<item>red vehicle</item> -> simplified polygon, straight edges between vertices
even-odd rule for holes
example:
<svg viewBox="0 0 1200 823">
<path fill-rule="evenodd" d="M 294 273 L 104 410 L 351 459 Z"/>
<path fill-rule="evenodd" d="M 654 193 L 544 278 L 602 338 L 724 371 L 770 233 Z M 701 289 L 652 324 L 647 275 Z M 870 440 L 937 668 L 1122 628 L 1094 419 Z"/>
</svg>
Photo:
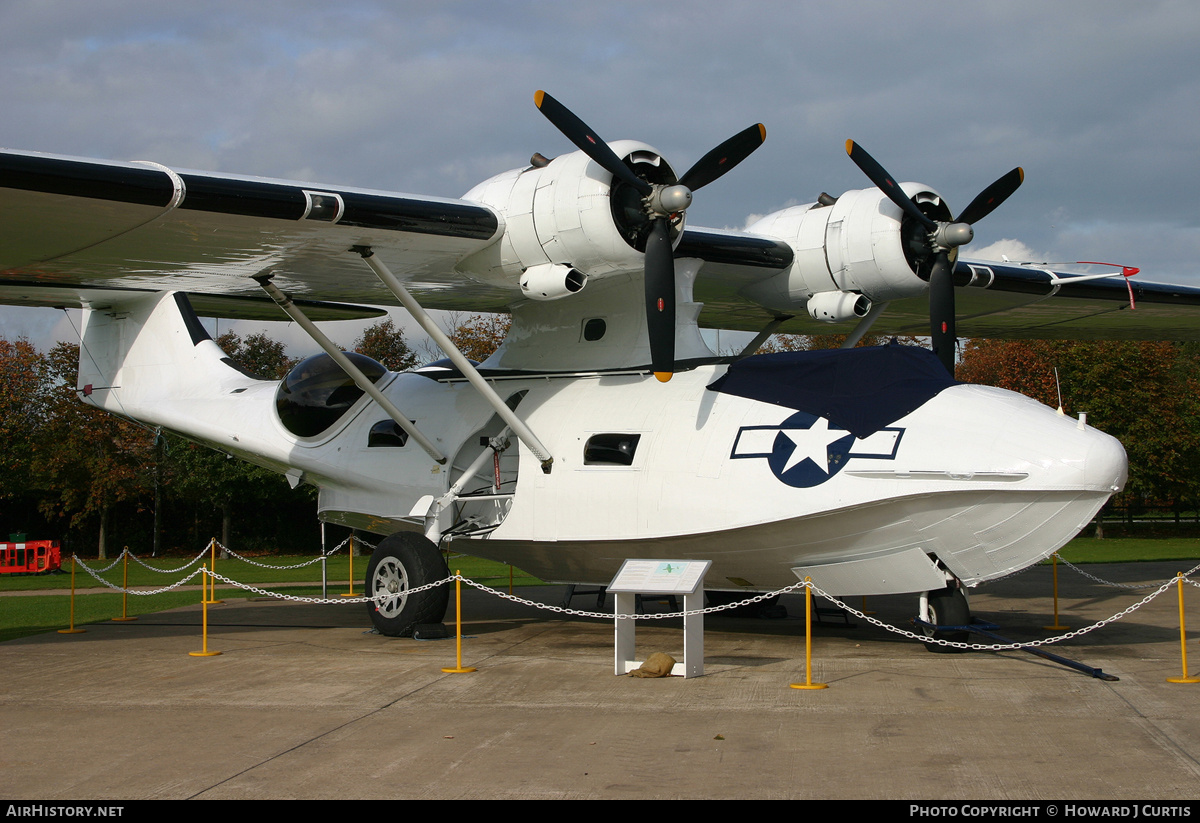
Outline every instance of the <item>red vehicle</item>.
<svg viewBox="0 0 1200 823">
<path fill-rule="evenodd" d="M 0 542 L 0 574 L 38 574 L 58 571 L 61 566 L 61 554 L 59 542 L 54 540 L 44 540 L 40 541 L 14 542 Z"/>
</svg>

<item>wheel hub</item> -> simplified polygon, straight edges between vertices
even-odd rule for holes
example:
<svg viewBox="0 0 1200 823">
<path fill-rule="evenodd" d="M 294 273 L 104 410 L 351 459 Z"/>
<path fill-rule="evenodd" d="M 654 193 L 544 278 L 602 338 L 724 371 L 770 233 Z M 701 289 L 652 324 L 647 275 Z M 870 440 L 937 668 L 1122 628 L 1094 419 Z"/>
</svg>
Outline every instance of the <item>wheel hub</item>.
<svg viewBox="0 0 1200 823">
<path fill-rule="evenodd" d="M 380 602 L 377 607 L 378 611 L 389 618 L 401 613 L 407 599 L 408 577 L 405 568 L 393 558 L 388 558 L 379 564 L 372 580 L 371 595 L 382 593 L 399 596 Z"/>
</svg>

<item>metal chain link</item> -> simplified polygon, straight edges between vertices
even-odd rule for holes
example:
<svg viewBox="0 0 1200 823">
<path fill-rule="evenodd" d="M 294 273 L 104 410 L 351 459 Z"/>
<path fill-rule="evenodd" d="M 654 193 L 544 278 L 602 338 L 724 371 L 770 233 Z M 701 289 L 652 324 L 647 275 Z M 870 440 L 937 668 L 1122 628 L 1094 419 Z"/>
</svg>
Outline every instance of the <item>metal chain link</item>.
<svg viewBox="0 0 1200 823">
<path fill-rule="evenodd" d="M 912 632 L 884 623 L 857 610 L 834 597 L 822 591 L 813 584 L 812 589 L 830 602 L 861 619 L 886 630 L 905 637 L 936 645 L 979 651 L 986 650 L 990 651 L 1011 650 L 1048 645 L 1081 636 L 1123 618 L 1155 599 L 1175 583 L 1175 578 L 1161 584 L 1156 591 L 1122 611 L 1089 626 L 1060 635 L 1040 640 L 1006 644 L 972 644 L 946 640 Z"/>
<path fill-rule="evenodd" d="M 1059 556 L 1058 559 L 1064 564 L 1081 575 L 1101 584 L 1117 588 L 1129 590 L 1140 590 L 1154 587 L 1158 584 L 1151 583 L 1143 584 L 1123 584 L 1105 580 L 1087 572 Z M 1187 582 L 1191 585 L 1200 587 L 1197 582 L 1190 579 L 1191 576 L 1200 570 L 1200 564 L 1199 564 L 1183 574 Z"/>
<path fill-rule="evenodd" d="M 108 572 L 117 566 L 128 551 L 128 548 L 124 549 L 110 565 L 102 569 L 96 570 L 100 573 Z M 81 560 L 76 562 L 82 562 Z"/>
<path fill-rule="evenodd" d="M 190 574 L 174 583 L 158 589 L 150 590 L 141 590 L 127 589 L 120 585 L 112 583 L 99 576 L 101 572 L 109 570 L 93 570 L 77 557 L 72 555 L 77 564 L 102 585 L 114 591 L 139 596 L 145 596 L 164 593 L 175 589 L 191 580 L 197 575 L 203 573 L 204 569 L 200 568 L 196 569 Z"/>
<path fill-rule="evenodd" d="M 207 546 L 195 557 L 183 565 L 174 569 L 162 569 L 151 566 L 143 561 L 131 552 L 129 554 L 130 558 L 140 565 L 149 570 L 158 573 L 167 574 L 171 574 L 179 572 L 189 567 L 201 562 L 204 557 L 208 552 Z"/>
<path fill-rule="evenodd" d="M 291 595 L 259 588 L 251 585 L 238 582 L 218 573 L 210 571 L 209 575 L 223 582 L 240 589 L 276 599 L 320 605 L 326 605 L 374 602 L 378 604 L 445 585 L 455 579 L 454 574 L 446 578 L 417 587 L 409 588 L 397 593 L 385 593 L 370 597 L 366 596 L 327 598 L 312 598 L 296 595 Z"/>
<path fill-rule="evenodd" d="M 756 595 L 743 601 L 700 609 L 650 614 L 617 614 L 606 612 L 592 612 L 530 601 L 489 587 L 468 578 L 453 576 L 474 587 L 503 599 L 533 607 L 541 610 L 581 617 L 588 617 L 606 619 L 612 618 L 634 620 L 661 620 L 680 617 L 715 613 L 763 601 L 782 594 L 802 589 L 806 584 L 802 581 L 779 590 Z"/>
<path fill-rule="evenodd" d="M 750 597 L 742 601 L 699 609 L 638 615 L 588 611 L 540 603 L 503 592 L 457 574 L 452 574 L 444 579 L 407 589 L 400 593 L 332 599 L 312 598 L 274 592 L 236 581 L 214 571 L 207 571 L 212 577 L 234 587 L 270 598 L 320 605 L 375 602 L 379 604 L 404 596 L 428 590 L 457 580 L 502 599 L 547 611 L 577 617 L 626 620 L 660 620 L 716 613 L 737 608 L 808 588 L 840 609 L 870 624 L 903 637 L 924 643 L 976 651 L 1001 651 L 1049 645 L 1082 636 L 1123 618 L 1162 595 L 1178 578 L 1172 578 L 1158 585 L 1157 589 L 1126 609 L 1086 627 L 1045 639 L 1010 644 L 975 644 L 950 641 L 914 632 L 883 622 L 856 609 L 821 589 L 810 581 L 801 581 L 780 589 Z M 76 557 L 76 562 L 101 583 L 111 589 L 137 595 L 146 595 L 171 591 L 206 570 L 198 569 L 174 584 L 155 591 L 133 591 L 108 582 Z M 1199 564 L 1182 578 L 1194 587 L 1198 584 L 1188 576 L 1200 569 Z M 1120 588 L 1144 588 L 1151 584 L 1138 587 L 1109 583 Z M 1071 566 L 1077 571 L 1102 583 L 1106 582 Z"/>
<path fill-rule="evenodd" d="M 236 552 L 226 547 L 218 541 L 212 541 L 221 551 L 238 560 L 259 568 L 275 570 L 292 570 L 306 567 L 321 562 L 345 545 L 349 538 L 325 555 L 320 555 L 307 561 L 292 565 L 281 566 L 261 563 L 240 555 Z"/>
</svg>

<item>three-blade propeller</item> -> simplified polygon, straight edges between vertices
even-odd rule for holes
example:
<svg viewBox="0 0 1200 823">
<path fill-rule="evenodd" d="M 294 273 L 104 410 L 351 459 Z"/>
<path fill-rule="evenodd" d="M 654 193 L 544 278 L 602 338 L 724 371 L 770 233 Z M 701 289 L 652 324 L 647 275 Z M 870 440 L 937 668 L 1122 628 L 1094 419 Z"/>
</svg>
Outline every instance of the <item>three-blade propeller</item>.
<svg viewBox="0 0 1200 823">
<path fill-rule="evenodd" d="M 932 263 L 929 274 L 930 308 L 930 330 L 933 350 L 950 374 L 954 373 L 956 333 L 955 326 L 955 298 L 950 255 L 954 249 L 973 240 L 973 224 L 984 218 L 1008 198 L 1023 183 L 1023 171 L 1019 166 L 997 180 L 977 195 L 956 220 L 947 222 L 934 220 L 924 213 L 916 203 L 904 193 L 883 167 L 863 149 L 851 140 L 846 140 L 846 150 L 849 156 L 875 185 L 906 214 L 926 230 L 926 240 Z"/>
<path fill-rule="evenodd" d="M 537 91 L 534 98 L 536 106 L 572 143 L 617 179 L 629 184 L 642 198 L 643 207 L 650 220 L 650 232 L 646 242 L 644 263 L 645 305 L 652 369 L 659 380 L 664 382 L 670 379 L 674 371 L 676 303 L 675 275 L 671 231 L 671 223 L 691 205 L 693 192 L 718 179 L 757 149 L 766 138 L 763 124 L 756 124 L 731 137 L 705 155 L 673 185 L 653 184 L 634 173 L 596 133 L 568 109 L 544 91 Z"/>
</svg>

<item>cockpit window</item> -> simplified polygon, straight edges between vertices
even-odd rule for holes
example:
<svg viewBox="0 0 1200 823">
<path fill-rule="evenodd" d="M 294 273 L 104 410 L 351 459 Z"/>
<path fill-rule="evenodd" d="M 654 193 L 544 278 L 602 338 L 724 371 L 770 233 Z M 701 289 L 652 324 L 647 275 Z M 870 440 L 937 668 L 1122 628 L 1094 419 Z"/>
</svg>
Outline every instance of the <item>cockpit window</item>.
<svg viewBox="0 0 1200 823">
<path fill-rule="evenodd" d="M 323 353 L 305 359 L 295 366 L 280 383 L 276 396 L 276 409 L 282 424 L 298 437 L 313 437 L 331 428 L 364 393 L 329 355 Z M 374 383 L 387 373 L 387 369 L 380 363 L 364 355 L 347 352 L 345 356 Z"/>
</svg>

